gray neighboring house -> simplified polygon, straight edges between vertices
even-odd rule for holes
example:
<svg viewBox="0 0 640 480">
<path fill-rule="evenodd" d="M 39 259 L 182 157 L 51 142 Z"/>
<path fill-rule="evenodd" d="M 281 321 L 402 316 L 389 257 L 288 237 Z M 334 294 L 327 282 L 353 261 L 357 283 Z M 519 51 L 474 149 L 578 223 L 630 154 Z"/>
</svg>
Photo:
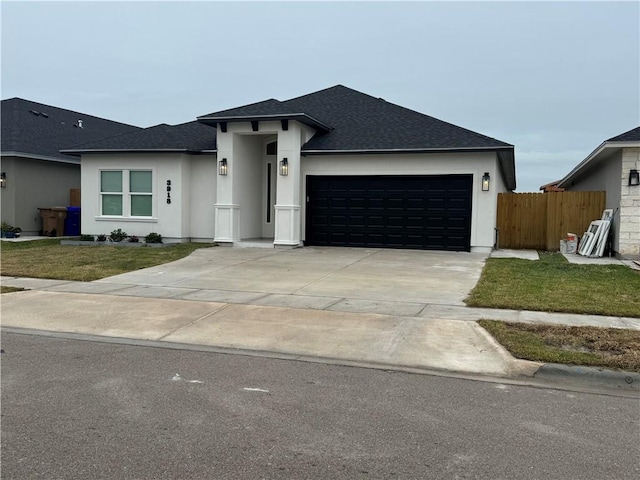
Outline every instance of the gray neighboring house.
<svg viewBox="0 0 640 480">
<path fill-rule="evenodd" d="M 571 191 L 606 191 L 606 208 L 616 211 L 612 228 L 614 239 L 614 250 L 619 257 L 640 260 L 640 126 L 605 141 L 599 146 L 558 183 L 558 187 Z"/>
<path fill-rule="evenodd" d="M 19 98 L 12 98 L 1 101 L 1 134 L 0 141 L 1 151 L 0 170 L 2 175 L 1 202 L 1 220 L 22 229 L 25 235 L 36 235 L 43 228 L 38 207 L 68 206 L 70 198 L 70 189 L 80 188 L 81 182 L 80 162 L 78 157 L 59 153 L 62 148 L 136 131 L 137 127 Z"/>
</svg>

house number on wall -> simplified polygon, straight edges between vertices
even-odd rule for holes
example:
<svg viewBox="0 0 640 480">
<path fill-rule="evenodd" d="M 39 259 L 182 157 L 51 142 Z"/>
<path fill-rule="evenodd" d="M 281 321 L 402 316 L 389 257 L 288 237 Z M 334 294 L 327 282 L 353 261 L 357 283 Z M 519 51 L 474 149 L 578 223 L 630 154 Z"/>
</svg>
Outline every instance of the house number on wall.
<svg viewBox="0 0 640 480">
<path fill-rule="evenodd" d="M 171 204 L 171 180 L 167 180 L 166 183 L 167 198 L 166 201 L 167 204 Z"/>
</svg>

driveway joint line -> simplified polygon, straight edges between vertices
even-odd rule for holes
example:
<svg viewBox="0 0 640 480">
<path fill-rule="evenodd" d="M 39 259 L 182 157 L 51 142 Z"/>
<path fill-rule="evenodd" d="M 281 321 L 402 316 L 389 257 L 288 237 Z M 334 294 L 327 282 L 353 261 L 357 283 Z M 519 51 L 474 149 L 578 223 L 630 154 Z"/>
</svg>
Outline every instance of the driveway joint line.
<svg viewBox="0 0 640 480">
<path fill-rule="evenodd" d="M 323 310 L 327 310 L 332 307 L 346 300 L 346 298 L 339 298 L 339 299 L 323 308 L 321 309 Z M 326 297 L 329 298 L 331 297 Z"/>
<path fill-rule="evenodd" d="M 205 315 L 187 324 L 183 325 L 178 328 L 163 335 L 156 340 L 161 341 L 165 338 L 183 329 L 191 326 L 223 310 L 230 305 L 226 303 L 221 306 L 217 308 Z"/>
</svg>

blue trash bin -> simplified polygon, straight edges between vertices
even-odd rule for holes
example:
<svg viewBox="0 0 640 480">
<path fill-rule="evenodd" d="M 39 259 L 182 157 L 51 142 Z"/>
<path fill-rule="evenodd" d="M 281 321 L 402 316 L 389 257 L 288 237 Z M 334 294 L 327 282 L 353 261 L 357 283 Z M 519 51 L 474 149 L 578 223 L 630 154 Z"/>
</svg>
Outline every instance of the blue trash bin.
<svg viewBox="0 0 640 480">
<path fill-rule="evenodd" d="M 81 231 L 80 224 L 80 215 L 81 207 L 73 207 L 69 206 L 67 209 L 67 214 L 66 218 L 64 222 L 64 232 L 65 236 L 79 236 Z"/>
</svg>

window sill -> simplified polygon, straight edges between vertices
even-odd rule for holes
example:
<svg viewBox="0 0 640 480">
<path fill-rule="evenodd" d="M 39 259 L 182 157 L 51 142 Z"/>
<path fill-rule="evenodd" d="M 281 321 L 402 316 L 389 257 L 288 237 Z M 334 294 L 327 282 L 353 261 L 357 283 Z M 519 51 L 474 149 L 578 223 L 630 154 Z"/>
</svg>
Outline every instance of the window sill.
<svg viewBox="0 0 640 480">
<path fill-rule="evenodd" d="M 130 222 L 151 223 L 157 223 L 158 219 L 154 217 L 132 217 L 110 216 L 97 216 L 93 218 L 97 221 L 112 222 L 116 221 L 119 222 Z"/>
</svg>

